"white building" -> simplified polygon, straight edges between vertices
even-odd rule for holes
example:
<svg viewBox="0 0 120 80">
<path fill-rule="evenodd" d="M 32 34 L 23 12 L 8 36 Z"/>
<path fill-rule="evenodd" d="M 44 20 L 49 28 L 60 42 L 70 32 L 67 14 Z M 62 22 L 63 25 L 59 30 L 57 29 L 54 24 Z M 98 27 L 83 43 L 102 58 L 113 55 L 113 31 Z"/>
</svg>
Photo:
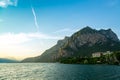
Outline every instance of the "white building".
<svg viewBox="0 0 120 80">
<path fill-rule="evenodd" d="M 104 52 L 103 55 L 109 55 L 113 53 L 109 51 L 108 51 L 106 52 Z"/>
<path fill-rule="evenodd" d="M 95 57 L 100 57 L 102 54 L 102 52 L 95 52 L 97 53 L 93 53 L 92 55 L 93 59 Z"/>
<path fill-rule="evenodd" d="M 109 51 L 105 52 L 97 52 L 92 54 L 92 57 L 101 57 L 103 55 L 109 55 L 113 53 Z"/>
</svg>

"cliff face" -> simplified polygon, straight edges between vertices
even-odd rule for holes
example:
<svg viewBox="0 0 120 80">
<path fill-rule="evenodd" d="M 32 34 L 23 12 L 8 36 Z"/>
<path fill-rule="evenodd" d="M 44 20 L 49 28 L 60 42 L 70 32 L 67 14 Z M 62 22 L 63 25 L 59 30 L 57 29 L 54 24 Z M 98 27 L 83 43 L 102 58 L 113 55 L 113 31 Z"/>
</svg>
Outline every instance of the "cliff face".
<svg viewBox="0 0 120 80">
<path fill-rule="evenodd" d="M 91 54 L 95 52 L 112 51 L 119 51 L 120 49 L 120 42 L 117 36 L 111 29 L 106 30 L 100 29 L 102 30 L 96 30 L 89 27 L 86 27 L 84 28 L 79 31 L 75 33 L 70 37 L 66 37 L 62 40 L 59 40 L 56 45 L 51 48 L 50 49 L 45 51 L 41 56 L 30 58 L 26 58 L 28 59 L 23 60 L 23 62 L 52 62 L 57 61 L 61 58 L 68 57 L 72 57 L 81 56 L 79 57 L 91 56 Z"/>
<path fill-rule="evenodd" d="M 95 52 L 110 51 L 120 50 L 120 48 L 118 44 L 120 44 L 119 40 L 117 36 L 111 29 L 105 30 L 98 30 L 100 31 L 93 29 L 90 28 L 90 27 L 86 27 L 81 30 L 72 35 L 71 37 L 66 44 L 62 47 L 61 52 L 61 56 L 65 57 L 70 56 L 80 56 L 84 57 L 85 56 L 89 56 L 93 53 Z"/>
</svg>

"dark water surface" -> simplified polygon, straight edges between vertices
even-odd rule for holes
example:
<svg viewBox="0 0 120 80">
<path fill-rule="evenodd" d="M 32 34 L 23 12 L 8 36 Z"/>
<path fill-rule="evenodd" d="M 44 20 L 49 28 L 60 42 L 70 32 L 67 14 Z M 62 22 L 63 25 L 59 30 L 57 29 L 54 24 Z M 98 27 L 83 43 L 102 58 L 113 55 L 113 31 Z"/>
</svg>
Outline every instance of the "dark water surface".
<svg viewBox="0 0 120 80">
<path fill-rule="evenodd" d="M 110 65 L 83 65 L 67 64 L 51 63 L 3 63 L 1 64 L 0 65 L 0 80 L 120 80 L 120 66 Z"/>
</svg>

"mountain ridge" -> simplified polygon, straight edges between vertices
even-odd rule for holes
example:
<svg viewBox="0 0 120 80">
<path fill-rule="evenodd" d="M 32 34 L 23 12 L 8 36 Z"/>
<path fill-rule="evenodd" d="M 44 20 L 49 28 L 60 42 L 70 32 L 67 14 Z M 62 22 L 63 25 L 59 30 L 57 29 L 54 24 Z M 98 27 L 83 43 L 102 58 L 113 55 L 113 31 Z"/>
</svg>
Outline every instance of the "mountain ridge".
<svg viewBox="0 0 120 80">
<path fill-rule="evenodd" d="M 103 29 L 99 30 L 93 29 L 90 27 L 88 26 L 80 30 L 75 33 L 70 37 L 66 37 L 62 40 L 58 40 L 57 44 L 51 48 L 47 50 L 41 55 L 36 57 L 24 59 L 22 62 L 55 62 L 59 61 L 60 58 L 69 57 L 74 57 L 79 56 L 81 57 L 90 56 L 93 54 L 91 53 L 97 52 L 112 51 L 116 51 L 120 50 L 120 41 L 115 33 L 110 29 L 105 30 Z"/>
<path fill-rule="evenodd" d="M 5 58 L 0 58 L 0 63 L 15 63 L 19 62 L 19 61 L 11 59 Z"/>
</svg>

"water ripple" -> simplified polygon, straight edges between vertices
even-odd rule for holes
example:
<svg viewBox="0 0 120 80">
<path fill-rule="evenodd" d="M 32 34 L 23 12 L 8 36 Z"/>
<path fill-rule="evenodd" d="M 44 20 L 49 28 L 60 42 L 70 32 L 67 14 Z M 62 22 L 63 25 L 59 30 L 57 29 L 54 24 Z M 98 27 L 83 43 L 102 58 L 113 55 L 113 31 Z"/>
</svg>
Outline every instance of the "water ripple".
<svg viewBox="0 0 120 80">
<path fill-rule="evenodd" d="M 13 63 L 15 64 L 11 63 L 6 64 L 2 63 L 1 65 L 0 63 L 0 80 L 120 80 L 120 66 L 108 65 L 79 65 L 67 64 L 51 63 Z"/>
</svg>

